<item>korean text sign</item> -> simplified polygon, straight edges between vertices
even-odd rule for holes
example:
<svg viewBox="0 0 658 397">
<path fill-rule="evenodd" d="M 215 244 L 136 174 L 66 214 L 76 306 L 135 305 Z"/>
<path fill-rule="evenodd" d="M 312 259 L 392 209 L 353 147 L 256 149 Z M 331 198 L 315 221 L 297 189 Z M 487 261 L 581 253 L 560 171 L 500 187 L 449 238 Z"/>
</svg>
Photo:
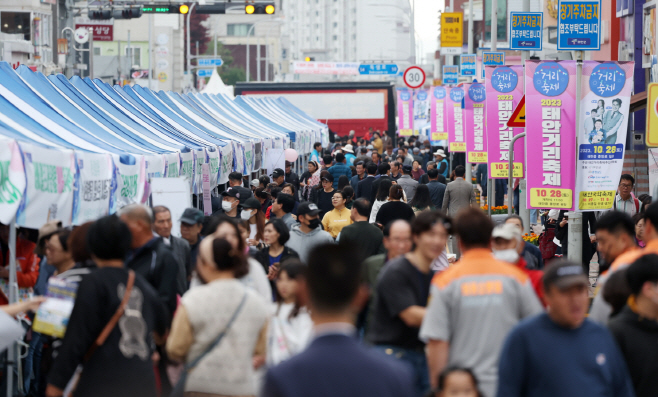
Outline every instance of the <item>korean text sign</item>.
<svg viewBox="0 0 658 397">
<path fill-rule="evenodd" d="M 458 79 L 459 67 L 456 65 L 444 65 L 443 68 L 443 80 L 444 84 L 456 84 L 458 83 Z"/>
<path fill-rule="evenodd" d="M 460 64 L 461 76 L 476 76 L 476 54 L 461 54 L 460 57 Z"/>
<path fill-rule="evenodd" d="M 414 120 L 413 115 L 413 92 L 406 89 L 398 89 L 397 92 L 398 114 L 398 128 L 400 136 L 409 136 L 413 135 L 413 124 Z"/>
<path fill-rule="evenodd" d="M 449 93 L 446 97 L 446 119 L 448 128 L 449 152 L 466 152 L 466 142 L 464 132 L 463 116 L 462 101 L 464 97 L 464 89 L 460 87 L 449 88 Z"/>
<path fill-rule="evenodd" d="M 581 112 L 580 123 L 577 127 L 578 139 L 578 150 L 576 192 L 578 200 L 578 210 L 587 211 L 603 210 L 612 208 L 623 167 L 624 155 L 624 147 L 627 135 L 631 94 L 633 86 L 634 62 L 614 62 L 584 61 L 583 66 L 581 89 Z"/>
<path fill-rule="evenodd" d="M 543 12 L 511 12 L 510 17 L 510 49 L 515 50 L 542 50 Z"/>
<path fill-rule="evenodd" d="M 445 12 L 441 14 L 441 47 L 462 47 L 463 43 L 463 13 L 447 13 Z"/>
<path fill-rule="evenodd" d="M 527 174 L 527 197 L 528 207 L 536 209 L 547 208 L 573 210 L 573 194 L 575 187 L 575 157 L 576 135 L 575 127 L 576 113 L 576 61 L 526 61 L 526 114 L 534 116 L 526 118 L 526 168 L 532 171 Z"/>
<path fill-rule="evenodd" d="M 444 140 L 448 140 L 448 134 L 446 122 L 446 101 L 447 91 L 445 87 L 441 86 L 435 86 L 430 90 L 431 112 L 431 117 L 430 140 L 432 145 L 439 145 L 438 141 Z"/>
<path fill-rule="evenodd" d="M 487 134 L 489 177 L 495 179 L 509 177 L 509 149 L 511 141 L 514 136 L 524 132 L 524 128 L 513 128 L 507 126 L 507 122 L 523 96 L 522 74 L 524 68 L 520 65 L 512 66 L 486 66 L 486 84 L 487 94 L 486 98 L 487 106 Z M 513 177 L 519 178 L 524 176 L 524 138 L 515 141 L 514 150 Z"/>
<path fill-rule="evenodd" d="M 558 37 L 557 46 L 558 50 L 600 50 L 601 8 L 601 0 L 588 0 L 572 1 L 567 0 L 558 2 Z"/>
<path fill-rule="evenodd" d="M 429 90 L 422 89 L 413 91 L 414 95 L 413 107 L 414 115 L 414 134 L 417 134 L 418 131 L 423 131 L 430 123 L 430 103 Z"/>
<path fill-rule="evenodd" d="M 470 83 L 464 85 L 465 94 L 464 101 L 464 126 L 466 135 L 467 149 L 467 161 L 470 163 L 487 163 L 487 140 L 485 134 L 486 89 L 484 85 L 479 83 Z"/>
</svg>

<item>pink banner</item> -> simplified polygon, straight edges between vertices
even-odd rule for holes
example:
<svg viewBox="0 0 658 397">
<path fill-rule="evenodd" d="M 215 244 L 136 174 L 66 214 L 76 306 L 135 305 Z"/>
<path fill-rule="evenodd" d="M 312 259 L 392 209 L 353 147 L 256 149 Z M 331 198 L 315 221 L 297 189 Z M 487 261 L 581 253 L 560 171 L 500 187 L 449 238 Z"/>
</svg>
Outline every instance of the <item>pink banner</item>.
<svg viewBox="0 0 658 397">
<path fill-rule="evenodd" d="M 433 146 L 439 145 L 439 141 L 448 139 L 448 133 L 446 123 L 446 102 L 447 90 L 442 86 L 435 86 L 429 91 L 431 92 L 430 99 L 431 103 L 430 122 L 430 141 Z"/>
<path fill-rule="evenodd" d="M 463 117 L 463 110 L 461 106 L 464 95 L 464 91 L 462 87 L 454 87 L 449 89 L 449 95 L 446 96 L 446 120 L 448 132 L 449 148 L 449 152 L 466 152 L 466 144 L 464 132 Z"/>
<path fill-rule="evenodd" d="M 406 89 L 398 89 L 397 92 L 398 120 L 398 136 L 413 136 L 413 131 L 414 114 L 413 109 L 413 92 Z"/>
<path fill-rule="evenodd" d="M 484 85 L 480 83 L 468 83 L 464 85 L 465 94 L 464 101 L 464 126 L 466 134 L 467 150 L 467 163 L 487 163 L 487 138 L 485 134 L 486 89 Z"/>
<path fill-rule="evenodd" d="M 509 145 L 514 136 L 524 132 L 525 128 L 516 128 L 508 127 L 507 123 L 523 96 L 523 84 L 522 80 L 523 66 L 519 65 L 511 66 L 489 66 L 485 68 L 486 73 L 487 109 L 487 127 L 489 178 L 496 179 L 507 179 L 509 175 Z M 520 138 L 514 144 L 514 178 L 524 178 L 524 163 L 525 159 L 524 146 L 524 138 Z"/>
<path fill-rule="evenodd" d="M 573 210 L 576 167 L 576 132 L 575 128 L 576 112 L 576 61 L 526 61 L 526 114 L 533 116 L 526 118 L 526 166 L 528 170 L 527 183 L 527 198 L 528 208 L 541 209 L 547 208 Z"/>
</svg>

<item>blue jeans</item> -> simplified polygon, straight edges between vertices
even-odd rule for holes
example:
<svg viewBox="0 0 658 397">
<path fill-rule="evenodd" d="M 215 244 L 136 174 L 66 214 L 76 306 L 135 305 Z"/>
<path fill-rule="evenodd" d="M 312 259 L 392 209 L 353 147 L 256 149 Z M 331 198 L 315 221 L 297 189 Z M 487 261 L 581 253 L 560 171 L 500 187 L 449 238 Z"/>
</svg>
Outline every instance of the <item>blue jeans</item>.
<svg viewBox="0 0 658 397">
<path fill-rule="evenodd" d="M 32 333 L 32 338 L 29 345 L 28 353 L 25 359 L 24 384 L 24 389 L 26 393 L 29 393 L 32 382 L 36 385 L 33 389 L 38 390 L 40 383 L 41 362 L 43 350 L 43 345 L 46 339 L 42 334 L 35 332 Z"/>
<path fill-rule="evenodd" d="M 537 224 L 538 220 L 538 210 L 536 209 L 531 209 L 530 212 L 530 225 Z"/>
<path fill-rule="evenodd" d="M 405 363 L 413 372 L 414 387 L 416 395 L 420 397 L 425 395 L 430 391 L 430 386 L 427 361 L 426 356 L 423 350 L 417 350 L 407 349 L 395 346 L 387 345 L 376 345 L 374 348 L 387 356 Z"/>
</svg>

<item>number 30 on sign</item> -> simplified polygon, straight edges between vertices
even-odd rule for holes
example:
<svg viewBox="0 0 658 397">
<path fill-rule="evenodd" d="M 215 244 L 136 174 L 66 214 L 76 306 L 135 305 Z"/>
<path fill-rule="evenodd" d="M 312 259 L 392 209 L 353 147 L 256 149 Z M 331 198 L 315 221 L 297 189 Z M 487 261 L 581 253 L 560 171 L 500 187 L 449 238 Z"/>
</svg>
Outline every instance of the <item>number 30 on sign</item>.
<svg viewBox="0 0 658 397">
<path fill-rule="evenodd" d="M 554 208 L 571 209 L 573 205 L 573 193 L 571 189 L 557 189 L 537 188 L 533 188 L 529 190 L 531 194 L 530 199 L 531 203 L 529 204 L 534 208 Z"/>
</svg>

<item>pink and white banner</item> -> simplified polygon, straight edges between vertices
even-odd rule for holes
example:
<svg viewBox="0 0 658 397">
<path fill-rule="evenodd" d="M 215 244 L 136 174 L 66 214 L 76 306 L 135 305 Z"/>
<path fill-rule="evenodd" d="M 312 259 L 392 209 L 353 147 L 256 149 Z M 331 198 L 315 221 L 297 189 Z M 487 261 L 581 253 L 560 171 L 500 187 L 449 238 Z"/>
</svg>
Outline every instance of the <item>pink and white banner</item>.
<svg viewBox="0 0 658 397">
<path fill-rule="evenodd" d="M 528 208 L 537 209 L 555 209 L 574 210 L 574 196 L 576 171 L 576 65 L 576 61 L 542 61 L 532 60 L 526 62 L 526 103 L 526 114 L 533 116 L 526 118 L 526 166 L 529 171 L 527 177 L 527 198 Z"/>
<path fill-rule="evenodd" d="M 487 163 L 487 138 L 485 135 L 486 90 L 484 85 L 480 83 L 466 83 L 464 89 L 466 94 L 464 98 L 464 125 L 466 134 L 467 162 L 472 163 Z"/>
<path fill-rule="evenodd" d="M 431 107 L 430 114 L 430 141 L 433 146 L 440 145 L 439 141 L 446 140 L 448 139 L 448 133 L 446 121 L 446 102 L 447 90 L 442 86 L 435 86 L 430 91 L 430 103 Z"/>
<path fill-rule="evenodd" d="M 397 89 L 398 123 L 398 136 L 412 136 L 414 129 L 413 125 L 414 121 L 413 102 L 413 93 L 411 90 L 403 89 Z"/>
<path fill-rule="evenodd" d="M 449 89 L 449 94 L 446 98 L 446 119 L 448 134 L 449 148 L 449 152 L 455 153 L 460 152 L 466 152 L 466 142 L 464 132 L 463 116 L 462 101 L 464 97 L 464 91 L 462 87 L 454 87 Z"/>
<path fill-rule="evenodd" d="M 512 66 L 489 66 L 485 68 L 486 73 L 487 105 L 487 128 L 488 150 L 489 178 L 496 179 L 507 179 L 509 175 L 509 149 L 512 138 L 521 133 L 525 132 L 524 128 L 507 127 L 507 123 L 523 96 L 523 85 L 522 81 L 523 65 L 514 65 Z M 524 177 L 525 145 L 524 139 L 520 138 L 515 142 L 514 149 L 513 177 L 518 178 Z"/>
</svg>

